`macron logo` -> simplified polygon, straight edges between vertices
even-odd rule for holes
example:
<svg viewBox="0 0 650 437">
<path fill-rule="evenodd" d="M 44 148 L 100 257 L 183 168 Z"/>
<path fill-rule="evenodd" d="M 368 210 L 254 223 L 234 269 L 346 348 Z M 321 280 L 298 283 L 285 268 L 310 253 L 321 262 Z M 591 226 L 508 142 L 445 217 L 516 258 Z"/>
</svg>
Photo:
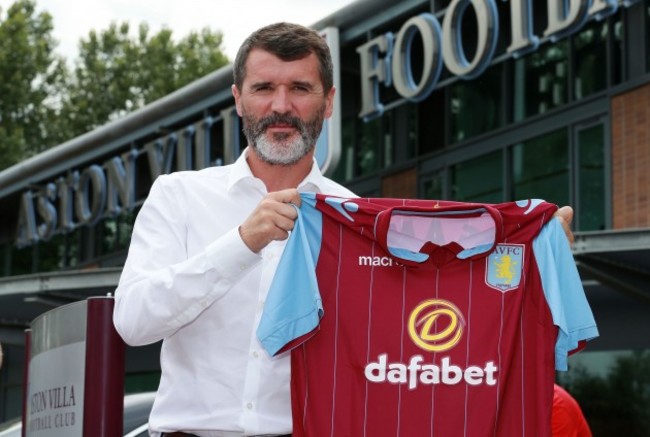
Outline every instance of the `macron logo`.
<svg viewBox="0 0 650 437">
<path fill-rule="evenodd" d="M 392 258 L 387 256 L 359 256 L 359 266 L 378 267 L 384 267 L 401 266 L 403 265 L 396 261 Z"/>
</svg>

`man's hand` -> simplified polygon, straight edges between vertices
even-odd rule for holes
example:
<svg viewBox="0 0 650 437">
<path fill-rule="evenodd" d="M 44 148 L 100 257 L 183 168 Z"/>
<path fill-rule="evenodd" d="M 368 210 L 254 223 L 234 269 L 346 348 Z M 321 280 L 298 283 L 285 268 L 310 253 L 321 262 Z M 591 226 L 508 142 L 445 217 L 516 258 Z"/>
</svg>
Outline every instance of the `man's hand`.
<svg viewBox="0 0 650 437">
<path fill-rule="evenodd" d="M 299 193 L 296 189 L 287 189 L 281 191 L 273 192 L 266 195 L 251 214 L 239 228 L 239 233 L 243 241 L 250 250 L 257 253 L 269 244 L 271 241 L 287 239 L 290 231 L 294 228 L 294 224 L 297 217 L 297 212 L 294 206 L 290 205 L 300 206 L 301 200 Z"/>
<path fill-rule="evenodd" d="M 569 206 L 563 206 L 556 211 L 554 215 L 560 222 L 571 245 L 574 243 L 575 239 L 572 231 L 570 227 L 573 217 L 574 213 L 573 209 Z"/>
</svg>

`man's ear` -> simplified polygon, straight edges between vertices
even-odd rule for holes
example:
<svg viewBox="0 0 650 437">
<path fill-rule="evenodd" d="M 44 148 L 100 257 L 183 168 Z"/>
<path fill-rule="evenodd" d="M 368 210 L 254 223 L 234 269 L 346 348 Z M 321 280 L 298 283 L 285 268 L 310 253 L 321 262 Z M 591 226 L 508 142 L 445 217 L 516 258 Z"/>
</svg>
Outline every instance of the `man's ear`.
<svg viewBox="0 0 650 437">
<path fill-rule="evenodd" d="M 231 91 L 234 98 L 237 112 L 240 117 L 242 116 L 241 106 L 240 99 L 241 95 L 239 90 L 235 84 L 234 83 L 231 87 Z"/>
<path fill-rule="evenodd" d="M 325 97 L 326 97 L 326 105 L 325 112 L 324 116 L 326 119 L 331 117 L 333 110 L 334 102 L 334 98 L 336 91 L 336 89 L 333 85 L 332 87 L 329 91 Z"/>
</svg>

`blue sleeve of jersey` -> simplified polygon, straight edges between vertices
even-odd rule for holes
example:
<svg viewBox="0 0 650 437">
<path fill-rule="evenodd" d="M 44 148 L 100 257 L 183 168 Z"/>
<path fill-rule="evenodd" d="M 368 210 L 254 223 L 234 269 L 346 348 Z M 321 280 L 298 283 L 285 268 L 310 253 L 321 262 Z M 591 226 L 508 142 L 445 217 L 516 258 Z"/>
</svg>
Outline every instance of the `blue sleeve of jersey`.
<svg viewBox="0 0 650 437">
<path fill-rule="evenodd" d="M 559 328 L 555 349 L 555 370 L 566 371 L 568 368 L 567 359 L 570 352 L 578 348 L 579 342 L 589 340 L 598 336 L 598 332 L 594 318 L 586 298 L 573 256 L 568 241 L 561 225 L 557 219 L 552 219 L 542 230 L 533 243 L 533 250 L 538 265 L 545 297 L 550 309 L 554 324 Z"/>
<path fill-rule="evenodd" d="M 322 217 L 320 212 L 314 208 L 314 194 L 302 194 L 302 205 L 299 209 L 294 228 L 288 240 L 270 287 L 257 333 L 257 337 L 266 351 L 273 356 L 283 349 L 288 343 L 309 333 L 318 327 L 320 319 L 324 313 L 317 281 L 315 268 L 320 247 Z"/>
</svg>

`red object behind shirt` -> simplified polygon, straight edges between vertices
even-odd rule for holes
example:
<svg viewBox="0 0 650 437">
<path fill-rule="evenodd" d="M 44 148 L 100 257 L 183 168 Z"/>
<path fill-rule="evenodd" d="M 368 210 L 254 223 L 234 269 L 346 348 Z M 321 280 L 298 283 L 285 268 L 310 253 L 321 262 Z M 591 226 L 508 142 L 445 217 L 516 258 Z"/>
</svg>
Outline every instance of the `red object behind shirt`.
<svg viewBox="0 0 650 437">
<path fill-rule="evenodd" d="M 576 400 L 565 390 L 556 384 L 554 387 L 554 391 L 552 413 L 552 437 L 591 437 L 592 434 L 580 407 Z"/>
</svg>

